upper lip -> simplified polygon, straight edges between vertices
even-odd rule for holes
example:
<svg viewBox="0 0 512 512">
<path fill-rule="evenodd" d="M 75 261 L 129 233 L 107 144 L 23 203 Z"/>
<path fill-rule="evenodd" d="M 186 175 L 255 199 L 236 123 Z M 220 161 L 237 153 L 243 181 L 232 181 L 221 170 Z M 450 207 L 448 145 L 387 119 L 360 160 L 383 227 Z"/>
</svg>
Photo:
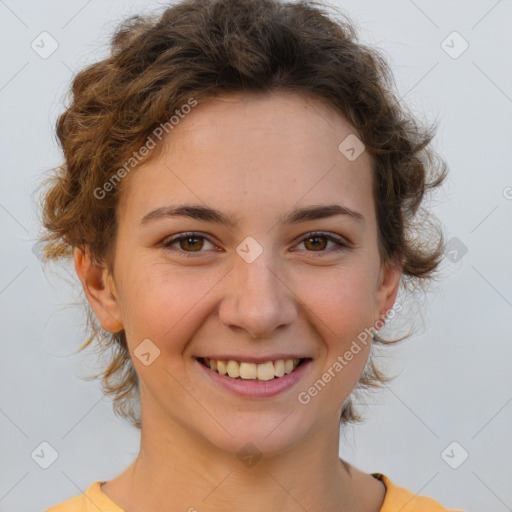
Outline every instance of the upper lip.
<svg viewBox="0 0 512 512">
<path fill-rule="evenodd" d="M 259 357 L 247 355 L 248 356 L 242 355 L 225 355 L 215 356 L 211 355 L 207 356 L 195 356 L 199 359 L 209 359 L 229 361 L 229 360 L 246 362 L 258 364 L 263 363 L 270 361 L 282 360 L 297 359 L 312 359 L 309 357 L 297 355 L 281 354 L 273 354 L 275 355 L 261 356 Z"/>
</svg>

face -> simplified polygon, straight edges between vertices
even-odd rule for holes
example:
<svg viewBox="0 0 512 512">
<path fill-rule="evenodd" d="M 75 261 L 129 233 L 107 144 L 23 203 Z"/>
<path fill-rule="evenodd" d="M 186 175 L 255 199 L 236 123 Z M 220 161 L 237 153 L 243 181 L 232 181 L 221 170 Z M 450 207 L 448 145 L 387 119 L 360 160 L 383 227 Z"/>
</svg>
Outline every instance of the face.
<svg viewBox="0 0 512 512">
<path fill-rule="evenodd" d="M 261 96 L 230 96 L 201 103 L 174 127 L 159 158 L 135 169 L 125 180 L 118 210 L 118 226 L 112 292 L 86 293 L 104 327 L 113 331 L 113 317 L 123 326 L 140 383 L 143 421 L 164 428 L 181 428 L 225 451 L 237 452 L 248 440 L 270 454 L 294 445 L 328 425 L 338 428 L 341 406 L 356 385 L 369 355 L 370 343 L 361 344 L 349 362 L 344 356 L 363 330 L 374 325 L 380 314 L 393 307 L 400 275 L 382 265 L 379 258 L 370 155 L 366 152 L 351 161 L 337 148 L 354 130 L 343 118 L 314 99 L 284 92 Z M 269 380 L 234 380 L 205 368 L 197 359 L 206 357 L 255 363 L 279 359 L 306 359 L 292 373 Z M 201 215 L 190 209 L 174 215 L 171 209 L 188 205 L 203 209 Z M 323 376 L 324 386 L 314 394 L 307 391 Z M 298 215 L 301 210 L 315 207 L 317 215 Z M 244 365 L 244 371 L 257 371 L 258 366 Z"/>
</svg>

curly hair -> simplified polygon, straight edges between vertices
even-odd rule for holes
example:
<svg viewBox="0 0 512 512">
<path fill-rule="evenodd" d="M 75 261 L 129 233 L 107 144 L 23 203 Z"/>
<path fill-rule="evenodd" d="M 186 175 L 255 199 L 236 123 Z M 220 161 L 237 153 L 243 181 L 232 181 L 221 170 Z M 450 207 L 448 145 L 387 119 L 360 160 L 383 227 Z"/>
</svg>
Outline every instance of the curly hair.
<svg viewBox="0 0 512 512">
<path fill-rule="evenodd" d="M 422 205 L 425 194 L 442 183 L 446 175 L 446 164 L 430 146 L 436 127 L 424 127 L 399 101 L 393 90 L 393 77 L 386 61 L 379 51 L 359 43 L 353 25 L 345 15 L 331 16 L 327 5 L 316 1 L 283 2 L 276 0 L 184 0 L 176 4 L 165 6 L 162 13 L 131 17 L 118 26 L 111 40 L 110 56 L 80 71 L 73 79 L 69 105 L 57 120 L 56 131 L 64 156 L 64 163 L 54 170 L 41 204 L 46 259 L 71 258 L 75 247 L 88 251 L 93 261 L 104 262 L 113 271 L 113 251 L 117 229 L 116 208 L 123 188 L 112 181 L 115 172 L 128 171 L 126 164 L 148 140 L 148 136 L 165 123 L 192 98 L 201 103 L 222 94 L 247 93 L 269 93 L 276 90 L 300 93 L 323 102 L 346 118 L 373 158 L 373 190 L 378 226 L 378 245 L 381 261 L 402 268 L 401 286 L 410 291 L 432 280 L 441 260 L 444 243 L 442 232 L 434 217 Z M 124 331 L 109 333 L 100 326 L 89 307 L 88 316 L 89 336 L 81 351 L 94 340 L 109 354 L 109 363 L 101 374 L 103 392 L 112 397 L 114 412 L 141 429 L 141 419 L 135 409 L 140 405 L 138 376 L 131 360 Z M 371 355 L 355 390 L 377 387 L 390 380 L 376 365 Z M 353 399 L 349 396 L 342 406 L 341 423 L 361 422 L 361 416 L 355 411 Z M 140 161 L 149 161 L 159 154 L 162 144 L 141 156 Z M 373 342 L 385 345 L 405 339 L 385 340 L 374 334 Z"/>
</svg>

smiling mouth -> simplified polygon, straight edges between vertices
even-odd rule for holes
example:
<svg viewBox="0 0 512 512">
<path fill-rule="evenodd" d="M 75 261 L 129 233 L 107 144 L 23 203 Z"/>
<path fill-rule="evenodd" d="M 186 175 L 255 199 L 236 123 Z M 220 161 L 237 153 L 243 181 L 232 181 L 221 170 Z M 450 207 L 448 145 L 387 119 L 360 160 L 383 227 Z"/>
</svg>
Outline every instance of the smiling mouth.
<svg viewBox="0 0 512 512">
<path fill-rule="evenodd" d="M 236 380 L 263 381 L 271 381 L 294 372 L 297 368 L 306 361 L 311 360 L 308 358 L 298 358 L 283 360 L 269 361 L 259 364 L 240 361 L 228 360 L 217 360 L 209 358 L 197 358 L 202 365 L 219 374 Z"/>
</svg>

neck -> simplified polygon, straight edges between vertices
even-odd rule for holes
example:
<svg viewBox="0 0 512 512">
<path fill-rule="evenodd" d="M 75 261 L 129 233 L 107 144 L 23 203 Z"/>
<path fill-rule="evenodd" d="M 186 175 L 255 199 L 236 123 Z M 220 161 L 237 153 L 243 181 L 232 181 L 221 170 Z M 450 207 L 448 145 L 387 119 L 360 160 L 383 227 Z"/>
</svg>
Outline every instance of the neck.
<svg viewBox="0 0 512 512">
<path fill-rule="evenodd" d="M 361 504 L 356 498 L 354 479 L 349 466 L 339 459 L 339 423 L 334 416 L 332 425 L 311 435 L 301 443 L 276 454 L 249 453 L 249 457 L 242 459 L 235 453 L 222 450 L 174 422 L 168 422 L 165 429 L 155 427 L 162 422 L 146 421 L 142 426 L 140 452 L 134 462 L 118 477 L 104 486 L 101 490 L 122 507 L 133 512 L 144 510 L 154 512 L 177 510 L 206 512 L 222 510 L 226 512 L 258 512 L 262 510 L 270 512 L 290 512 L 311 510 L 355 512 L 361 510 Z"/>
</svg>

